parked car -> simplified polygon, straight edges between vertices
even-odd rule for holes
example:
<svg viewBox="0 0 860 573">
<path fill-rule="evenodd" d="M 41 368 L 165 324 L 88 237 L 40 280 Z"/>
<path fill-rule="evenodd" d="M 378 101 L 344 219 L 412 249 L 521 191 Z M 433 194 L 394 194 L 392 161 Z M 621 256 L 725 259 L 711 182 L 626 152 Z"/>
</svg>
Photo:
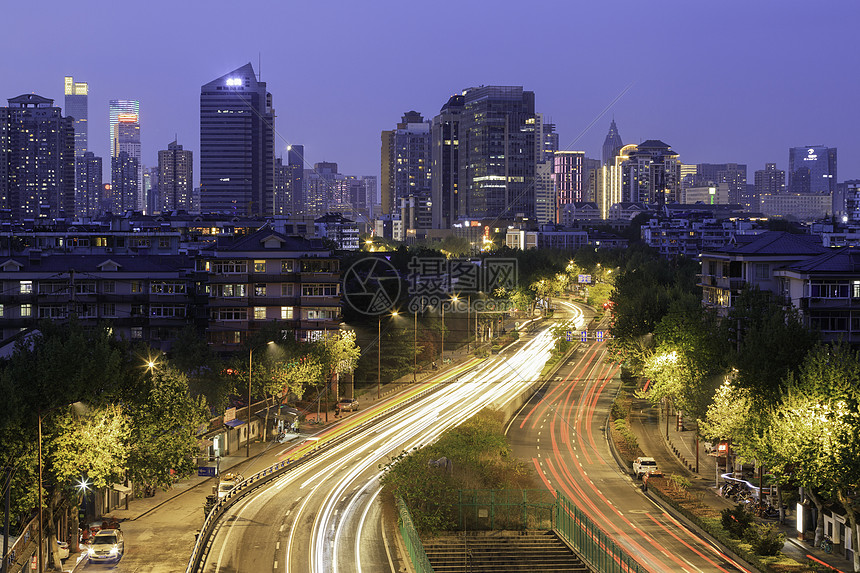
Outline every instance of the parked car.
<svg viewBox="0 0 860 573">
<path fill-rule="evenodd" d="M 98 532 L 93 538 L 91 543 L 88 548 L 88 557 L 89 561 L 119 561 L 124 553 L 124 540 L 122 531 L 118 529 L 105 529 Z"/>
<path fill-rule="evenodd" d="M 66 560 L 69 556 L 69 546 L 67 542 L 57 540 L 59 557 L 62 560 Z"/>
<path fill-rule="evenodd" d="M 218 490 L 217 494 L 219 499 L 224 497 L 240 482 L 244 480 L 244 478 L 241 474 L 235 473 L 224 473 L 218 485 Z"/>
<path fill-rule="evenodd" d="M 344 398 L 337 403 L 337 408 L 342 411 L 357 411 L 359 408 L 359 403 L 356 399 Z"/>
<path fill-rule="evenodd" d="M 640 479 L 647 473 L 652 475 L 656 472 L 658 472 L 657 464 L 653 457 L 643 457 L 639 456 L 633 463 L 633 471 L 637 478 Z"/>
</svg>

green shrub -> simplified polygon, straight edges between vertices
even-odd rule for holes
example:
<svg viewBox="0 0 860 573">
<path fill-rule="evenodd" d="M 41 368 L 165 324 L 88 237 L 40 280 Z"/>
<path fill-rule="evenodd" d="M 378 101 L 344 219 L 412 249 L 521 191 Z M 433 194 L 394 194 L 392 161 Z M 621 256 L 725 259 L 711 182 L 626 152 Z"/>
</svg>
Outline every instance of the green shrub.
<svg viewBox="0 0 860 573">
<path fill-rule="evenodd" d="M 769 556 L 777 555 L 782 548 L 785 542 L 785 535 L 781 533 L 775 524 L 753 524 L 744 531 L 744 539 L 751 545 L 754 552 L 760 555 Z"/>
<path fill-rule="evenodd" d="M 739 504 L 733 508 L 724 509 L 721 513 L 721 526 L 734 537 L 739 538 L 743 538 L 744 533 L 750 526 L 753 520 L 752 515 L 747 512 L 742 504 Z"/>
</svg>

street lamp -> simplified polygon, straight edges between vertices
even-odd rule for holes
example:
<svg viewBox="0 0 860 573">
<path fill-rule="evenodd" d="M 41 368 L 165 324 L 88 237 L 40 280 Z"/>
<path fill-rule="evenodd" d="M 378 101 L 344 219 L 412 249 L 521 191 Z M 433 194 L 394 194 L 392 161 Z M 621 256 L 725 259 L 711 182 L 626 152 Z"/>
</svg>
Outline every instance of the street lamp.
<svg viewBox="0 0 860 573">
<path fill-rule="evenodd" d="M 413 309 L 414 319 L 414 347 L 413 345 L 414 353 L 413 381 L 413 383 L 417 383 L 417 308 Z"/>
<path fill-rule="evenodd" d="M 252 363 L 253 347 L 250 347 L 249 352 L 249 365 L 247 401 L 247 414 L 246 457 L 250 457 L 250 442 L 251 420 L 251 393 L 252 371 Z M 275 341 L 268 341 L 266 345 L 272 345 Z"/>
<path fill-rule="evenodd" d="M 382 317 L 381 313 L 378 317 L 378 340 L 377 344 L 378 350 L 378 378 L 377 395 L 377 399 L 380 399 L 381 395 L 381 321 Z M 390 317 L 395 317 L 399 315 L 398 311 L 395 310 L 390 313 Z"/>
<path fill-rule="evenodd" d="M 444 358 L 444 351 L 445 325 L 444 300 L 441 304 L 441 320 L 442 324 L 441 339 L 441 358 L 442 366 L 443 368 L 445 363 Z M 456 304 L 458 300 L 458 296 L 454 295 L 450 299 L 452 303 Z"/>
</svg>

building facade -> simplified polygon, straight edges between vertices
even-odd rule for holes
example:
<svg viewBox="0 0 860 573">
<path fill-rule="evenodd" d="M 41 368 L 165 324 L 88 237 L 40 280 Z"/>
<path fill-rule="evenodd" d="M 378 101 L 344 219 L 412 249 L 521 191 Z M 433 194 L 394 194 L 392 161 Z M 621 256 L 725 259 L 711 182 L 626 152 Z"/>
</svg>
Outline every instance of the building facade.
<svg viewBox="0 0 860 573">
<path fill-rule="evenodd" d="M 88 218 L 94 218 L 102 214 L 100 201 L 103 188 L 103 165 L 102 158 L 95 156 L 93 152 L 87 151 L 76 163 L 76 179 L 79 185 L 76 197 L 78 204 L 76 210 L 79 215 Z"/>
<path fill-rule="evenodd" d="M 413 198 L 416 205 L 427 205 L 431 196 L 431 158 L 432 146 L 430 121 L 425 121 L 420 113 L 410 110 L 404 114 L 394 130 L 382 131 L 381 164 L 381 193 L 383 213 L 391 213 L 406 199 Z M 416 223 L 425 229 L 431 227 L 431 214 L 428 209 L 427 214 L 421 213 L 416 218 Z"/>
<path fill-rule="evenodd" d="M 464 214 L 461 208 L 459 183 L 460 179 L 460 124 L 464 108 L 464 95 L 452 95 L 431 124 L 432 152 L 432 193 L 432 226 L 436 229 L 447 229 Z"/>
<path fill-rule="evenodd" d="M 193 155 L 191 150 L 185 150 L 175 140 L 168 145 L 167 150 L 159 150 L 158 155 L 158 175 L 159 211 L 185 210 L 190 211 L 192 207 L 193 181 Z"/>
<path fill-rule="evenodd" d="M 0 107 L 0 207 L 3 211 L 2 216 L 13 221 L 25 219 L 75 217 L 75 148 L 73 118 L 62 116 L 62 109 L 53 105 L 53 100 L 33 94 L 26 94 L 8 100 L 8 107 Z"/>
<path fill-rule="evenodd" d="M 65 112 L 67 116 L 72 116 L 74 123 L 75 141 L 76 178 L 75 187 L 77 212 L 81 214 L 82 204 L 86 201 L 79 196 L 84 192 L 85 184 L 83 180 L 86 166 L 82 162 L 84 155 L 88 150 L 88 84 L 84 82 L 75 82 L 72 76 L 66 76 L 64 80 Z"/>
<path fill-rule="evenodd" d="M 823 146 L 809 146 L 807 147 L 797 147 L 789 149 L 789 179 L 788 190 L 793 193 L 810 194 L 825 194 L 832 195 L 836 189 L 837 179 L 837 149 Z"/>
<path fill-rule="evenodd" d="M 619 133 L 615 122 L 613 118 L 608 132 L 603 144 L 602 151 L 602 165 L 613 165 L 615 156 L 624 145 Z"/>
<path fill-rule="evenodd" d="M 259 82 L 250 63 L 202 86 L 200 98 L 200 154 L 201 210 L 205 212 L 248 215 L 272 215 L 274 211 L 274 113 L 271 94 L 266 90 L 266 82 Z"/>
</svg>

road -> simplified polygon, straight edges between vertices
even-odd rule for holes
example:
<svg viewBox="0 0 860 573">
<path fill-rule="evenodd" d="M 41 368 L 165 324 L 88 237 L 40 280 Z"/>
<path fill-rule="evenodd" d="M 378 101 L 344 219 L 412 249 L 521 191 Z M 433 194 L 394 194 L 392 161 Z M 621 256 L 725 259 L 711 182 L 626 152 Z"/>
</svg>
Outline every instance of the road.
<svg viewBox="0 0 860 573">
<path fill-rule="evenodd" d="M 712 543 L 685 527 L 650 501 L 639 489 L 640 484 L 620 469 L 612 456 L 605 432 L 608 413 L 619 383 L 616 378 L 618 367 L 606 360 L 605 342 L 592 342 L 583 345 L 557 373 L 555 377 L 520 410 L 511 422 L 508 431 L 515 455 L 531 461 L 547 489 L 560 491 L 570 499 L 644 567 L 651 572 L 722 572 L 747 571 L 722 554 Z"/>
<path fill-rule="evenodd" d="M 501 353 L 486 360 L 472 371 L 453 380 L 434 380 L 438 390 L 419 401 L 376 421 L 372 419 L 377 412 L 370 410 L 361 413 L 364 417 L 361 430 L 279 478 L 271 486 L 249 495 L 230 510 L 220 522 L 203 569 L 208 573 L 246 572 L 250 571 L 325 572 L 398 571 L 396 560 L 391 554 L 393 532 L 381 529 L 379 486 L 380 467 L 401 452 L 432 442 L 442 433 L 487 406 L 498 407 L 522 392 L 537 379 L 550 354 L 553 343 L 549 328 L 532 335 L 526 335 Z M 349 432 L 352 424 L 346 424 L 335 431 Z"/>
</svg>

